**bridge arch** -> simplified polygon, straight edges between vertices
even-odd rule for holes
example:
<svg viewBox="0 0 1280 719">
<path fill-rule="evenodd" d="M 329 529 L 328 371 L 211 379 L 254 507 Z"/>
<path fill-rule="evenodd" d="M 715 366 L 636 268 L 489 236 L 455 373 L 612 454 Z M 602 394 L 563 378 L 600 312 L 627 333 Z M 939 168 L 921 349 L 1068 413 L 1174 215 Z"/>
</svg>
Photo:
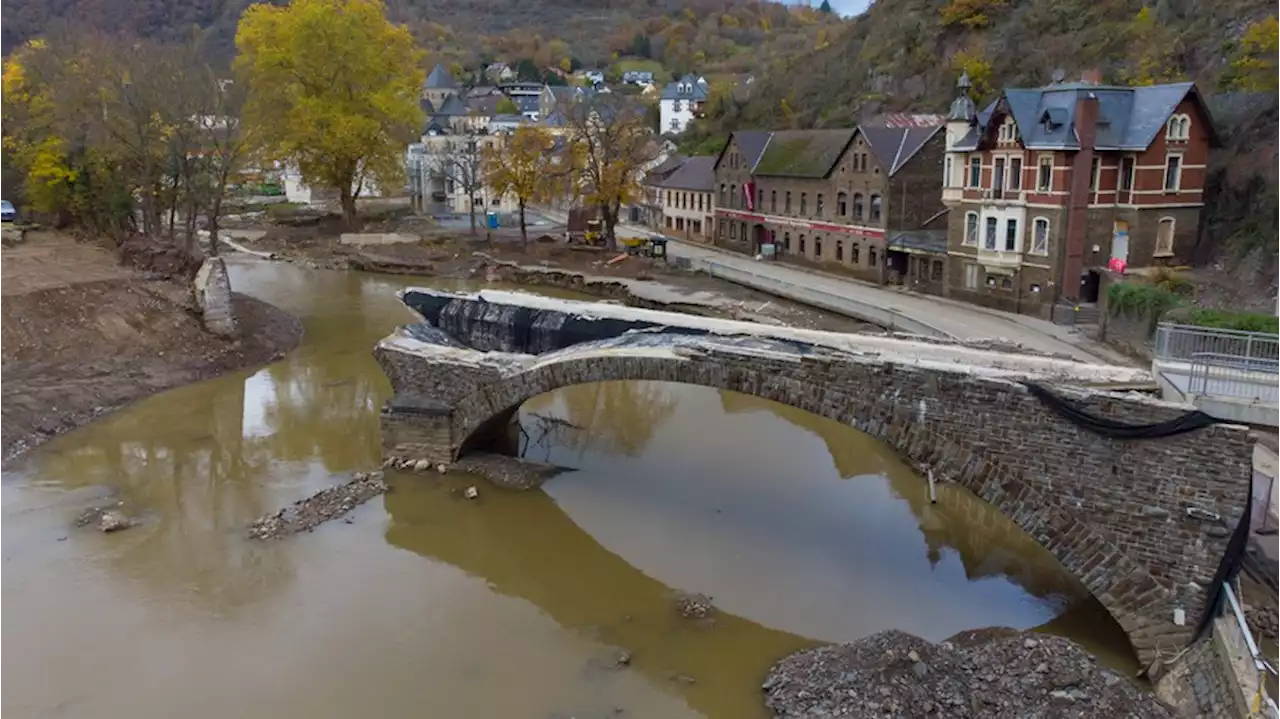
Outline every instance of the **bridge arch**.
<svg viewBox="0 0 1280 719">
<path fill-rule="evenodd" d="M 451 433 L 459 453 L 477 447 L 474 441 L 490 428 L 507 424 L 525 400 L 560 388 L 598 381 L 648 380 L 705 386 L 738 392 L 789 405 L 853 427 L 883 442 L 923 473 L 932 470 L 939 479 L 960 484 L 1003 514 L 1046 549 L 1096 597 L 1124 630 L 1139 660 L 1145 663 L 1161 653 L 1177 652 L 1188 638 L 1183 629 L 1153 618 L 1161 614 L 1169 617 L 1180 598 L 1108 535 L 1070 512 L 1023 475 L 1023 468 L 947 431 L 947 420 L 931 421 L 930 414 L 949 411 L 934 402 L 905 402 L 899 383 L 904 372 L 891 366 L 879 367 L 856 389 L 817 381 L 809 371 L 786 372 L 768 362 L 753 368 L 750 363 L 729 363 L 695 355 L 683 357 L 676 354 L 595 352 L 586 344 L 523 370 L 482 384 L 460 397 L 453 406 Z M 1015 403 L 1032 409 L 1027 422 L 1061 422 L 1026 394 L 1025 389 L 1010 383 L 992 401 L 996 404 Z M 928 384 L 931 378 L 906 373 Z"/>
</svg>

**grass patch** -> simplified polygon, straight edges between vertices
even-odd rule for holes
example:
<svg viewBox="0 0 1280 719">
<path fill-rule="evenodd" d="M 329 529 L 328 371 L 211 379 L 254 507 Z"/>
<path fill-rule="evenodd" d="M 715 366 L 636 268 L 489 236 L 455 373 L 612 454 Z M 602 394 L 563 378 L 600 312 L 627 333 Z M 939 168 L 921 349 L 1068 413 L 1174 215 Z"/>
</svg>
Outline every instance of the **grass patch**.
<svg viewBox="0 0 1280 719">
<path fill-rule="evenodd" d="M 1108 313 L 1147 316 L 1153 329 L 1161 319 L 1181 324 L 1209 328 L 1280 334 L 1280 320 L 1275 315 L 1204 308 L 1190 305 L 1191 283 L 1180 276 L 1161 276 L 1155 283 L 1134 281 L 1120 282 L 1110 286 L 1107 295 Z"/>
<path fill-rule="evenodd" d="M 663 84 L 669 79 L 670 74 L 665 69 L 661 62 L 654 60 L 642 58 L 627 58 L 616 61 L 613 65 L 613 70 L 620 75 L 625 72 L 652 72 L 654 76 L 654 83 Z"/>
</svg>

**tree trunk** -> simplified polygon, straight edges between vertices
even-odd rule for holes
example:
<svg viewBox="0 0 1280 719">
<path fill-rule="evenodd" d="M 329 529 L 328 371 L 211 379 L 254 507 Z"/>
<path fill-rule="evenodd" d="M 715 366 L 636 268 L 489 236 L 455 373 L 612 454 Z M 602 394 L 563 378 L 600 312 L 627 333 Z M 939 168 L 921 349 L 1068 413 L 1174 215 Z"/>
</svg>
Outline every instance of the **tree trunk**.
<svg viewBox="0 0 1280 719">
<path fill-rule="evenodd" d="M 344 226 L 349 230 L 353 231 L 358 230 L 356 212 L 356 199 L 351 187 L 350 180 L 342 183 L 339 188 L 341 209 L 343 214 Z"/>
<path fill-rule="evenodd" d="M 519 200 L 519 219 L 522 243 L 522 249 L 527 249 L 528 237 L 525 211 L 526 207 L 525 200 L 522 196 Z"/>
<path fill-rule="evenodd" d="M 207 219 L 210 236 L 210 257 L 216 257 L 219 253 L 218 227 L 220 210 L 222 200 L 220 191 L 213 199 L 212 204 L 209 210 Z M 223 189 L 225 189 L 225 180 L 222 184 Z"/>
<path fill-rule="evenodd" d="M 613 210 L 608 203 L 601 203 L 601 212 L 605 233 L 606 247 L 611 250 L 617 250 L 616 227 L 616 211 Z"/>
<path fill-rule="evenodd" d="M 476 218 L 476 211 L 474 205 L 474 192 L 469 199 L 468 204 L 469 208 L 470 230 L 470 234 L 474 236 L 477 234 Z"/>
</svg>

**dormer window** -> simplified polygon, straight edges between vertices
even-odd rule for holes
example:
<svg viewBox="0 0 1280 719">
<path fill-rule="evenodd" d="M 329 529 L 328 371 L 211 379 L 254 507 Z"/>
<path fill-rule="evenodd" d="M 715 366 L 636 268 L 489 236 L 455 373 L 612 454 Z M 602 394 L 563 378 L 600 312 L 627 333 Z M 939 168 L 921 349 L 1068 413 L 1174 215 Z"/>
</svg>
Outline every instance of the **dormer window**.
<svg viewBox="0 0 1280 719">
<path fill-rule="evenodd" d="M 1006 117 L 1004 121 L 998 129 L 998 140 L 1002 143 L 1010 143 L 1015 141 L 1016 137 L 1016 126 L 1012 117 Z"/>
<path fill-rule="evenodd" d="M 1166 125 L 1166 139 L 1172 141 L 1189 141 L 1191 121 L 1189 116 L 1185 114 L 1175 114 L 1170 117 Z"/>
</svg>

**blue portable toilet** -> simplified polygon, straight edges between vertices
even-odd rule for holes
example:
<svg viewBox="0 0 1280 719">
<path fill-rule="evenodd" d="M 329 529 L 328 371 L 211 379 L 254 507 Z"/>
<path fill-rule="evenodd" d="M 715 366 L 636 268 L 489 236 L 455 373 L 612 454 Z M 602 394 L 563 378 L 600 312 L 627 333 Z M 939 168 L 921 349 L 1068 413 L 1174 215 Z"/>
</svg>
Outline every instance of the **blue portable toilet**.
<svg viewBox="0 0 1280 719">
<path fill-rule="evenodd" d="M 491 229 L 495 229 L 499 227 L 499 217 L 497 212 L 491 211 L 487 213 L 487 226 Z"/>
</svg>

